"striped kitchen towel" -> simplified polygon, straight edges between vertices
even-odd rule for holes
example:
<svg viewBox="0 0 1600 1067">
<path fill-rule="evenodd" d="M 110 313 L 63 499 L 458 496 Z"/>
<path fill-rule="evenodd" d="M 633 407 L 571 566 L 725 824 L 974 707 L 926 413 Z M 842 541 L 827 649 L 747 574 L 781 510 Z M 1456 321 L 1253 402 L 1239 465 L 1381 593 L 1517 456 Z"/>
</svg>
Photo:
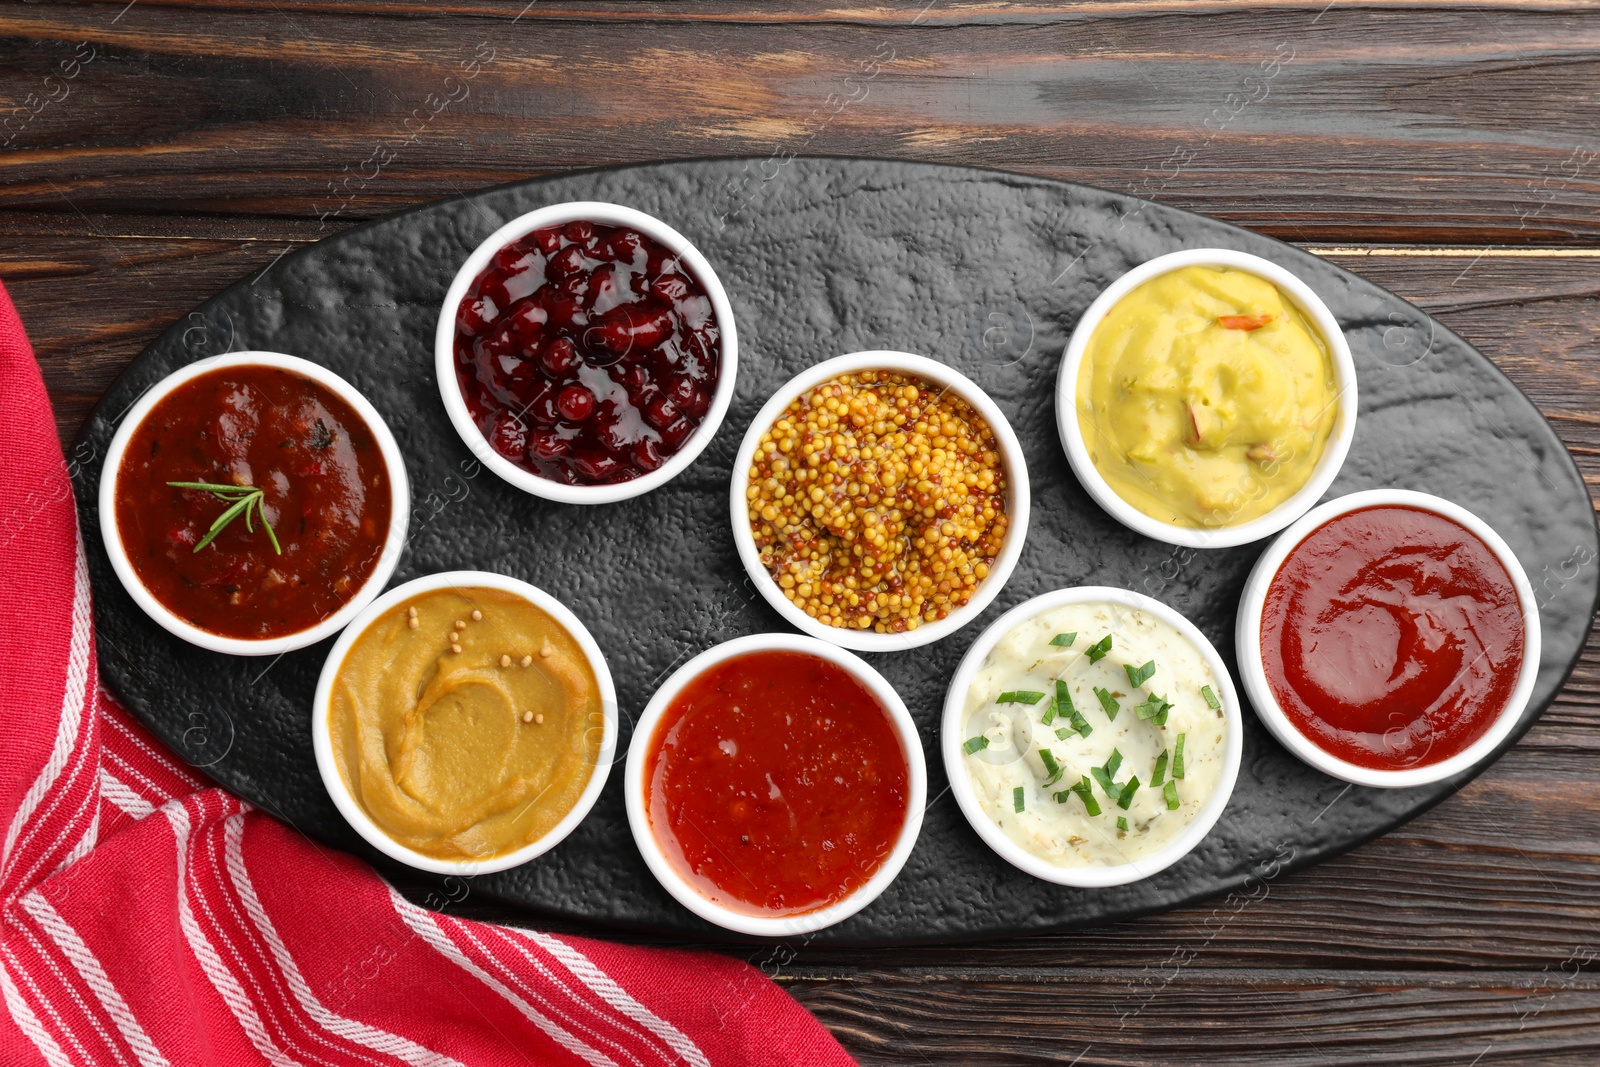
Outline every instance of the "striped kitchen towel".
<svg viewBox="0 0 1600 1067">
<path fill-rule="evenodd" d="M 41 376 L 8 294 L 0 287 L 0 420 L 10 451 L 0 469 L 0 629 L 10 646 L 0 666 L 0 908 L 0 1063 L 140 1067 L 174 1064 L 436 1065 L 483 1064 L 699 1065 L 848 1064 L 852 1061 L 813 1018 L 754 968 L 722 956 L 630 947 L 467 921 L 431 912 L 405 900 L 359 860 L 323 848 L 198 777 L 99 688 L 86 564 L 68 478 Z"/>
</svg>

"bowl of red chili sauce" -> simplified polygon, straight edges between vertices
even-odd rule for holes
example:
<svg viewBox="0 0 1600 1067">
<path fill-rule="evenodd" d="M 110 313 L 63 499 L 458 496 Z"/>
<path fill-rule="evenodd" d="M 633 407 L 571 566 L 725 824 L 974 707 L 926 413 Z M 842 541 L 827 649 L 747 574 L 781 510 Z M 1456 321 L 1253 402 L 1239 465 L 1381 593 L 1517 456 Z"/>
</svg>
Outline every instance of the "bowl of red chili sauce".
<svg viewBox="0 0 1600 1067">
<path fill-rule="evenodd" d="M 337 632 L 379 594 L 399 561 L 407 525 L 410 491 L 401 454 L 381 416 L 349 382 L 316 363 L 284 354 L 246 351 L 198 361 L 163 379 L 132 407 L 108 448 L 100 486 L 99 517 L 105 548 L 122 585 L 145 612 L 168 631 L 202 648 L 237 655 L 274 655 L 312 644 Z"/>
<path fill-rule="evenodd" d="M 1286 530 L 1261 557 L 1246 584 L 1237 618 L 1236 640 L 1243 685 L 1263 721 L 1281 742 L 1306 763 L 1354 785 L 1406 788 L 1444 779 L 1470 768 L 1494 752 L 1515 726 L 1533 691 L 1541 650 L 1538 608 L 1531 585 L 1516 555 L 1493 528 L 1466 509 L 1433 495 L 1403 490 L 1373 490 L 1340 497 L 1311 511 Z"/>
<path fill-rule="evenodd" d="M 686 909 L 726 929 L 758 936 L 793 936 L 835 924 L 863 909 L 882 893 L 902 869 L 919 833 L 926 796 L 926 771 L 920 740 L 905 706 L 888 682 L 856 655 L 815 637 L 766 633 L 728 641 L 697 656 L 673 674 L 651 699 L 633 734 L 626 769 L 626 802 L 632 834 L 654 876 Z"/>
<path fill-rule="evenodd" d="M 666 483 L 692 463 L 716 432 L 732 398 L 738 353 L 732 308 L 711 264 L 686 238 L 667 224 L 638 210 L 602 202 L 572 202 L 545 207 L 513 219 L 485 239 L 460 267 L 442 305 L 435 335 L 435 368 L 444 405 L 458 434 L 480 460 L 503 479 L 533 495 L 566 503 L 607 503 L 639 495 Z"/>
</svg>

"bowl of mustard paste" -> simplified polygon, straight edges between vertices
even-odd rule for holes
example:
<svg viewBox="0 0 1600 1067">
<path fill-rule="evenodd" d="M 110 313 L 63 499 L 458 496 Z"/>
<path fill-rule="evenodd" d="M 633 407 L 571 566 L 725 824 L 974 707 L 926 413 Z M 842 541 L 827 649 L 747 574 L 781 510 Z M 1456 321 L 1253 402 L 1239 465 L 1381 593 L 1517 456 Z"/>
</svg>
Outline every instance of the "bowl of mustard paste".
<svg viewBox="0 0 1600 1067">
<path fill-rule="evenodd" d="M 419 578 L 386 592 L 351 623 L 328 655 L 313 703 L 313 743 L 321 776 L 341 814 L 375 849 L 411 866 L 436 873 L 479 874 L 506 869 L 538 856 L 564 839 L 588 814 L 604 785 L 617 743 L 617 703 L 613 683 L 599 647 L 578 618 L 555 598 L 530 584 L 498 574 L 460 570 Z"/>
<path fill-rule="evenodd" d="M 1061 441 L 1077 477 L 1101 506 L 1126 526 L 1153 538 L 1191 548 L 1220 548 L 1249 543 L 1282 530 L 1316 503 L 1337 476 L 1353 438 L 1357 406 L 1355 367 L 1344 334 L 1327 306 L 1297 275 L 1261 257 L 1226 249 L 1192 249 L 1157 257 L 1124 274 L 1094 301 L 1079 322 L 1066 349 L 1057 383 L 1057 421 Z"/>
</svg>

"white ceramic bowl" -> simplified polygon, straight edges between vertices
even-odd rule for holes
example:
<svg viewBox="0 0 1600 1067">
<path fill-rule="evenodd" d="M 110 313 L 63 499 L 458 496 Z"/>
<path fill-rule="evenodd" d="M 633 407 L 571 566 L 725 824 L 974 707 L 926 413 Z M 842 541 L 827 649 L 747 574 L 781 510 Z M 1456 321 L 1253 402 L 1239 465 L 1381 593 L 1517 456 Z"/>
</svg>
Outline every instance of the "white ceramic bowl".
<svg viewBox="0 0 1600 1067">
<path fill-rule="evenodd" d="M 341 630 L 377 596 L 393 573 L 405 544 L 410 510 L 409 485 L 403 458 L 388 428 L 376 409 L 346 380 L 322 366 L 297 357 L 277 353 L 249 351 L 215 356 L 197 361 L 169 375 L 145 393 L 125 415 L 108 448 L 102 471 L 98 503 L 99 523 L 107 554 L 121 583 L 140 608 L 165 629 L 188 642 L 211 651 L 244 656 L 276 655 L 311 645 Z M 292 371 L 323 385 L 348 403 L 371 431 L 387 469 L 391 492 L 390 521 L 381 555 L 366 583 L 337 611 L 309 629 L 274 638 L 248 639 L 225 637 L 195 627 L 162 605 L 139 580 L 117 529 L 115 515 L 116 486 L 122 460 L 134 432 L 154 407 L 177 387 L 215 370 L 243 366 L 270 366 Z"/>
<path fill-rule="evenodd" d="M 676 477 L 696 459 L 718 430 L 733 395 L 737 370 L 737 339 L 733 312 L 721 282 L 705 257 L 682 235 L 662 221 L 634 209 L 610 203 L 578 201 L 548 206 L 515 218 L 494 232 L 474 250 L 457 272 L 441 308 L 434 339 L 435 370 L 442 399 L 453 426 L 475 457 L 506 481 L 530 494 L 563 503 L 603 505 L 647 493 Z M 471 417 L 460 389 L 453 352 L 458 308 L 472 283 L 500 249 L 536 230 L 581 220 L 604 225 L 628 227 L 658 242 L 679 257 L 706 290 L 721 332 L 718 384 L 704 419 L 679 451 L 655 470 L 629 481 L 608 485 L 568 485 L 545 478 L 516 465 L 493 449 Z"/>
<path fill-rule="evenodd" d="M 689 910 L 718 926 L 743 934 L 768 937 L 798 936 L 836 924 L 860 911 L 879 896 L 902 870 L 919 834 L 926 802 L 926 768 L 918 732 L 902 700 L 883 676 L 855 655 L 836 646 L 807 636 L 776 633 L 746 636 L 720 644 L 696 656 L 670 676 L 655 693 L 635 727 L 628 754 L 625 773 L 626 808 L 633 837 L 649 868 L 665 889 Z M 800 652 L 830 661 L 848 671 L 872 692 L 889 716 L 906 758 L 909 776 L 909 791 L 905 821 L 888 857 L 869 880 L 842 901 L 811 912 L 778 917 L 756 915 L 727 908 L 705 898 L 681 876 L 663 852 L 651 828 L 647 802 L 647 753 L 661 716 L 685 685 L 717 663 L 753 652 L 776 650 Z"/>
<path fill-rule="evenodd" d="M 520 865 L 550 850 L 572 832 L 590 812 L 605 785 L 614 756 L 617 739 L 618 715 L 615 689 L 603 653 L 586 627 L 566 606 L 546 592 L 521 580 L 489 572 L 452 570 L 418 578 L 391 589 L 362 612 L 332 647 L 321 673 L 312 706 L 312 734 L 315 757 L 323 783 L 341 814 L 370 845 L 392 858 L 417 869 L 434 873 L 466 876 L 491 873 Z M 392 839 L 366 813 L 351 794 L 334 759 L 330 729 L 330 702 L 334 678 L 350 649 L 361 633 L 389 608 L 419 594 L 440 589 L 476 589 L 493 589 L 519 596 L 549 614 L 567 630 L 580 646 L 597 679 L 603 710 L 603 734 L 597 760 L 584 791 L 568 814 L 541 838 L 517 850 L 484 860 L 445 860 L 417 852 Z"/>
<path fill-rule="evenodd" d="M 1522 565 L 1505 541 L 1479 517 L 1449 500 L 1410 490 L 1376 489 L 1335 498 L 1311 511 L 1283 532 L 1263 553 L 1246 581 L 1236 620 L 1236 647 L 1243 688 L 1266 726 L 1291 753 L 1324 773 L 1353 784 L 1381 788 L 1403 788 L 1432 783 L 1465 771 L 1492 753 L 1516 725 L 1529 700 L 1536 681 L 1541 655 L 1541 634 L 1537 600 Z M 1484 735 L 1460 753 L 1439 762 L 1401 770 L 1374 769 L 1353 764 L 1327 752 L 1289 720 L 1272 694 L 1261 658 L 1261 630 L 1264 601 L 1273 578 L 1291 551 L 1315 530 L 1340 515 L 1373 506 L 1404 506 L 1432 512 L 1454 521 L 1480 538 L 1507 569 L 1521 602 L 1525 629 L 1524 656 L 1521 669 L 1507 705 Z"/>
<path fill-rule="evenodd" d="M 1041 594 L 1008 611 L 981 633 L 957 668 L 945 697 L 940 744 L 951 789 L 963 814 L 985 843 L 1002 858 L 1024 872 L 1052 883 L 1085 888 L 1116 886 L 1147 878 L 1170 866 L 1193 850 L 1218 821 L 1234 789 L 1242 755 L 1243 736 L 1240 703 L 1227 667 L 1211 643 L 1187 618 L 1168 606 L 1143 594 L 1121 588 L 1089 586 L 1063 589 Z M 974 677 L 991 650 L 1011 629 L 1049 610 L 1068 604 L 1106 602 L 1149 613 L 1172 626 L 1196 647 L 1218 681 L 1227 730 L 1224 763 L 1215 791 L 1183 833 L 1167 846 L 1137 861 L 1106 866 L 1060 867 L 1033 855 L 1014 842 L 981 806 L 965 764 L 966 695 Z"/>
<path fill-rule="evenodd" d="M 1328 307 L 1298 276 L 1264 258 L 1235 250 L 1204 248 L 1185 250 L 1156 257 L 1127 272 L 1101 293 L 1083 314 L 1070 339 L 1057 378 L 1056 412 L 1059 436 L 1075 475 L 1099 504 L 1116 519 L 1140 534 L 1176 545 L 1197 548 L 1223 548 L 1249 543 L 1278 532 L 1307 511 L 1328 489 L 1341 468 L 1353 439 L 1358 403 L 1355 366 L 1344 333 Z M 1164 522 L 1147 515 L 1124 500 L 1105 480 L 1091 459 L 1080 428 L 1076 400 L 1078 379 L 1085 351 L 1095 329 L 1118 301 L 1139 285 L 1155 277 L 1188 266 L 1226 267 L 1252 273 L 1276 285 L 1314 325 L 1328 346 L 1337 390 L 1338 416 L 1323 453 L 1306 484 L 1290 498 L 1260 517 L 1235 525 L 1198 529 Z"/>
<path fill-rule="evenodd" d="M 951 367 L 923 356 L 893 351 L 864 351 L 828 359 L 797 375 L 771 397 L 749 425 L 734 463 L 730 487 L 730 514 L 736 548 L 753 584 L 786 621 L 808 634 L 853 650 L 872 652 L 902 651 L 940 640 L 971 622 L 992 602 L 1010 576 L 1023 549 L 1029 521 L 1030 491 L 1026 461 L 1017 438 L 1001 410 L 977 385 Z M 967 604 L 936 623 L 924 623 L 905 633 L 880 634 L 824 625 L 792 604 L 762 563 L 749 523 L 746 497 L 749 470 L 758 441 L 796 397 L 844 374 L 870 369 L 896 370 L 945 387 L 963 399 L 990 424 L 1005 465 L 1009 488 L 1008 511 L 1010 522 L 1000 555 Z"/>
</svg>

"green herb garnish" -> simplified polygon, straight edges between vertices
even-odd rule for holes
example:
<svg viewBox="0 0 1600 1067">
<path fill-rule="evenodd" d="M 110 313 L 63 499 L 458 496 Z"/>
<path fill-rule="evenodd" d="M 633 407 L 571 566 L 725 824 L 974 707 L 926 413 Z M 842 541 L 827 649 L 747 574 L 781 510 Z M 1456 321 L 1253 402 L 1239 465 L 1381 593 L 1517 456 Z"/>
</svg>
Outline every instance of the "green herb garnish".
<svg viewBox="0 0 1600 1067">
<path fill-rule="evenodd" d="M 1063 727 L 1055 729 L 1055 735 L 1058 740 L 1065 740 L 1077 731 L 1069 727 Z"/>
<path fill-rule="evenodd" d="M 989 738 L 985 735 L 978 735 L 966 740 L 963 746 L 964 750 L 967 754 L 972 754 L 987 748 L 990 743 Z"/>
<path fill-rule="evenodd" d="M 1120 795 L 1117 799 L 1118 807 L 1125 810 L 1130 806 L 1134 795 L 1140 784 L 1138 777 L 1133 775 L 1121 788 Z"/>
<path fill-rule="evenodd" d="M 1130 664 L 1124 665 L 1131 686 L 1137 688 L 1143 685 L 1156 672 L 1156 666 L 1153 659 L 1136 668 Z"/>
<path fill-rule="evenodd" d="M 1045 697 L 1045 693 L 1036 691 L 1007 691 L 999 695 L 996 699 L 996 703 L 1021 703 L 1031 705 L 1036 704 Z"/>
<path fill-rule="evenodd" d="M 1025 809 L 1025 792 L 1023 786 L 1016 786 L 1013 791 L 1014 808 L 1016 813 L 1022 813 Z"/>
<path fill-rule="evenodd" d="M 1060 647 L 1068 647 L 1073 644 L 1077 635 L 1075 631 L 1070 633 L 1065 633 L 1057 634 L 1051 639 L 1050 645 Z"/>
<path fill-rule="evenodd" d="M 1210 708 L 1214 710 L 1220 710 L 1222 706 L 1219 699 L 1210 685 L 1206 685 L 1201 688 L 1201 694 Z"/>
<path fill-rule="evenodd" d="M 1060 709 L 1062 715 L 1068 718 L 1073 729 L 1077 731 L 1079 735 L 1086 738 L 1093 732 L 1093 728 L 1075 707 L 1072 700 L 1066 683 L 1058 679 L 1056 683 L 1055 707 Z"/>
<path fill-rule="evenodd" d="M 1079 783 L 1070 788 L 1070 792 L 1078 794 L 1084 804 L 1087 814 L 1092 817 L 1101 815 L 1101 809 L 1093 794 L 1092 785 L 1089 778 L 1083 776 Z"/>
<path fill-rule="evenodd" d="M 1118 831 L 1128 831 L 1129 827 L 1126 817 L 1119 816 L 1116 821 Z"/>
<path fill-rule="evenodd" d="M 1052 700 L 1044 712 L 1041 719 L 1042 725 L 1048 726 L 1053 722 L 1058 713 L 1058 701 Z"/>
<path fill-rule="evenodd" d="M 1171 766 L 1171 779 L 1181 779 L 1185 776 L 1184 753 L 1186 734 L 1180 732 L 1175 743 L 1174 754 Z"/>
<path fill-rule="evenodd" d="M 214 522 L 205 536 L 195 546 L 193 552 L 198 553 L 208 545 L 235 519 L 243 515 L 249 532 L 254 533 L 253 519 L 258 517 L 263 525 L 276 554 L 283 554 L 271 524 L 266 520 L 262 507 L 264 491 L 256 487 L 198 482 L 167 482 L 170 487 L 209 493 L 221 501 L 230 505 Z"/>
<path fill-rule="evenodd" d="M 1122 760 L 1122 756 L 1119 750 L 1114 748 L 1112 753 L 1104 765 L 1106 772 L 1111 775 L 1114 775 L 1120 767 Z"/>
<path fill-rule="evenodd" d="M 1169 779 L 1164 786 L 1163 793 L 1167 810 L 1178 810 L 1180 803 L 1177 788 L 1177 784 L 1175 780 Z"/>
<path fill-rule="evenodd" d="M 1109 691 L 1102 687 L 1095 687 L 1094 692 L 1107 716 L 1108 720 L 1114 721 L 1120 709 L 1120 703 L 1113 698 Z"/>
<path fill-rule="evenodd" d="M 1052 751 L 1047 748 L 1041 748 L 1038 753 L 1048 775 L 1042 785 L 1048 787 L 1056 783 L 1062 775 L 1063 770 L 1056 760 Z"/>
<path fill-rule="evenodd" d="M 1104 766 L 1090 768 L 1090 772 L 1095 780 L 1110 799 L 1115 801 L 1120 794 L 1120 788 L 1113 780 L 1111 774 Z"/>
<path fill-rule="evenodd" d="M 1109 652 L 1112 646 L 1112 635 L 1107 634 L 1104 638 L 1087 648 L 1086 653 L 1091 664 L 1097 662 Z"/>
<path fill-rule="evenodd" d="M 1162 786 L 1169 760 L 1169 752 L 1164 749 L 1157 758 L 1149 787 L 1156 788 Z"/>
<path fill-rule="evenodd" d="M 1153 720 L 1157 726 L 1165 725 L 1169 712 L 1173 705 L 1162 697 L 1152 694 L 1134 708 L 1135 712 L 1140 720 Z"/>
</svg>

